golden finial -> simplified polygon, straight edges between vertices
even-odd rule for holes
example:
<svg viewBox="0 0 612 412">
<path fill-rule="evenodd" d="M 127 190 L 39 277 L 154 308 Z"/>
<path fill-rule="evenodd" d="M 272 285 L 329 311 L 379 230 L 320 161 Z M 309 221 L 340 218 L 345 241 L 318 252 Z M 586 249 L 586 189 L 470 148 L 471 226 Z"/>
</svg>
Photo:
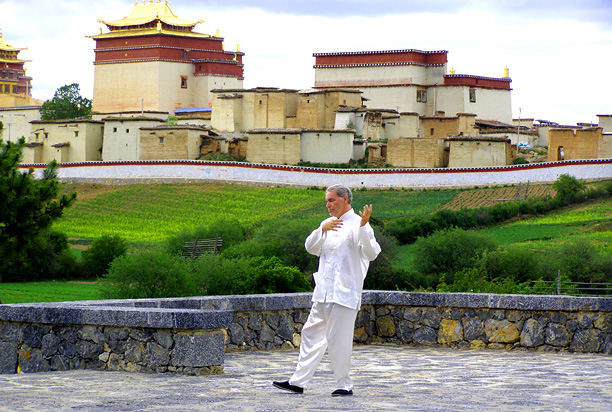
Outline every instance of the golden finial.
<svg viewBox="0 0 612 412">
<path fill-rule="evenodd" d="M 455 73 L 455 72 L 454 68 L 451 68 L 450 71 L 450 75 L 454 75 Z"/>
<path fill-rule="evenodd" d="M 224 41 L 223 43 L 222 41 L 222 50 L 225 51 Z"/>
<path fill-rule="evenodd" d="M 217 27 L 215 37 L 220 37 L 220 29 L 218 28 Z"/>
<path fill-rule="evenodd" d="M 240 44 L 238 41 L 237 46 L 237 50 L 235 51 L 240 52 Z"/>
<path fill-rule="evenodd" d="M 509 68 L 506 66 L 504 70 L 504 76 L 502 77 L 507 78 L 511 77 L 509 75 Z"/>
<path fill-rule="evenodd" d="M 150 5 L 153 5 L 153 0 L 150 0 Z"/>
</svg>

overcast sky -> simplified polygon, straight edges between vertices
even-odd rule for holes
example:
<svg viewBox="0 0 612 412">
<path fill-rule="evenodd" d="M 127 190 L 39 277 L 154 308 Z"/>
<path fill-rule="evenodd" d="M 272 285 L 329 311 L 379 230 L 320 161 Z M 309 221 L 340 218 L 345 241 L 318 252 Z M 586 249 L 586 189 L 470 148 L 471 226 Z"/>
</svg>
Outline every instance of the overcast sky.
<svg viewBox="0 0 612 412">
<path fill-rule="evenodd" d="M 245 75 L 244 87 L 270 86 L 302 89 L 314 86 L 313 52 L 331 52 L 407 49 L 448 51 L 448 68 L 455 68 L 456 73 L 501 78 L 506 66 L 510 69 L 513 117 L 534 118 L 569 124 L 580 122 L 597 122 L 596 114 L 612 114 L 612 0 L 475 0 L 471 1 L 431 0 L 319 0 L 301 1 L 261 0 L 169 0 L 170 9 L 180 18 L 205 21 L 195 28 L 200 33 L 214 34 L 218 28 L 228 50 L 235 50 L 237 42 L 244 53 Z M 79 83 L 84 96 L 91 98 L 93 93 L 94 41 L 85 36 L 97 34 L 102 26 L 97 20 L 116 20 L 130 14 L 135 1 L 125 0 L 0 0 L 0 27 L 8 44 L 21 48 L 28 47 L 19 57 L 33 61 L 25 65 L 33 79 L 33 94 L 35 98 L 50 99 L 57 88 L 70 83 Z"/>
</svg>

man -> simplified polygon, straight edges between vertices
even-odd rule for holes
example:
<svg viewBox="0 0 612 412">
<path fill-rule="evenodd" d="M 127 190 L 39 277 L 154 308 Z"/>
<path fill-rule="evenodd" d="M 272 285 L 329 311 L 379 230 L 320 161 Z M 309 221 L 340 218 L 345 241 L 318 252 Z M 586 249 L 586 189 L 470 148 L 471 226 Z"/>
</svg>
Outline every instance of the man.
<svg viewBox="0 0 612 412">
<path fill-rule="evenodd" d="M 331 217 L 323 221 L 320 226 L 309 235 L 305 243 L 306 251 L 320 257 L 318 271 L 314 275 L 316 285 L 312 297 L 313 304 L 308 318 L 302 330 L 302 338 L 298 362 L 295 373 L 288 381 L 272 382 L 275 387 L 295 393 L 302 393 L 327 349 L 336 381 L 336 387 L 331 396 L 343 396 L 352 395 L 353 383 L 349 376 L 355 318 L 360 307 L 363 284 L 369 265 L 378 255 L 381 249 L 368 222 L 372 211 L 372 205 L 366 205 L 358 215 L 351 209 L 352 193 L 347 186 L 335 185 L 328 188 L 325 195 L 327 208 Z"/>
</svg>

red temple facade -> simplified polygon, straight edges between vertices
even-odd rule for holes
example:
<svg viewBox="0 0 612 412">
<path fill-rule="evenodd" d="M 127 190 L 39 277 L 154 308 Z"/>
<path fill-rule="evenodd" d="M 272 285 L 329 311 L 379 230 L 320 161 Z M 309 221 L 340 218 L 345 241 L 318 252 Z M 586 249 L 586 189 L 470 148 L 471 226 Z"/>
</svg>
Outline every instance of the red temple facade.
<svg viewBox="0 0 612 412">
<path fill-rule="evenodd" d="M 197 33 L 193 28 L 202 21 L 189 21 L 175 17 L 166 2 L 136 4 L 130 15 L 118 21 L 99 21 L 107 26 L 109 32 L 89 37 L 96 41 L 93 111 L 104 113 L 130 111 L 141 109 L 172 112 L 180 108 L 210 107 L 212 96 L 210 89 L 241 88 L 244 75 L 242 60 L 244 53 L 224 50 L 224 39 L 216 35 Z"/>
</svg>

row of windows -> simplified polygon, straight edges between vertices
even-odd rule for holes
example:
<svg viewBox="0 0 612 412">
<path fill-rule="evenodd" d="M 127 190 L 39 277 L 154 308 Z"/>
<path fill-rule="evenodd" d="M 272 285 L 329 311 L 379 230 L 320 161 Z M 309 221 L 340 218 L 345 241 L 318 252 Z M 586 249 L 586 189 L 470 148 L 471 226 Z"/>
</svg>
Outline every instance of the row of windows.
<svg viewBox="0 0 612 412">
<path fill-rule="evenodd" d="M 2 71 L 1 75 L 2 79 L 18 79 L 18 73 L 17 73 Z"/>
<path fill-rule="evenodd" d="M 17 59 L 17 54 L 15 53 L 0 53 L 0 59 L 13 60 Z"/>
<path fill-rule="evenodd" d="M 417 90 L 416 101 L 422 103 L 426 103 L 427 101 L 427 90 L 422 89 L 418 89 L 420 90 Z M 476 102 L 476 89 L 474 88 L 470 88 L 469 91 L 469 102 L 474 103 Z"/>
<path fill-rule="evenodd" d="M 10 93 L 17 94 L 18 92 L 18 86 L 14 85 L 1 85 L 0 83 L 0 93 L 8 94 Z"/>
</svg>

